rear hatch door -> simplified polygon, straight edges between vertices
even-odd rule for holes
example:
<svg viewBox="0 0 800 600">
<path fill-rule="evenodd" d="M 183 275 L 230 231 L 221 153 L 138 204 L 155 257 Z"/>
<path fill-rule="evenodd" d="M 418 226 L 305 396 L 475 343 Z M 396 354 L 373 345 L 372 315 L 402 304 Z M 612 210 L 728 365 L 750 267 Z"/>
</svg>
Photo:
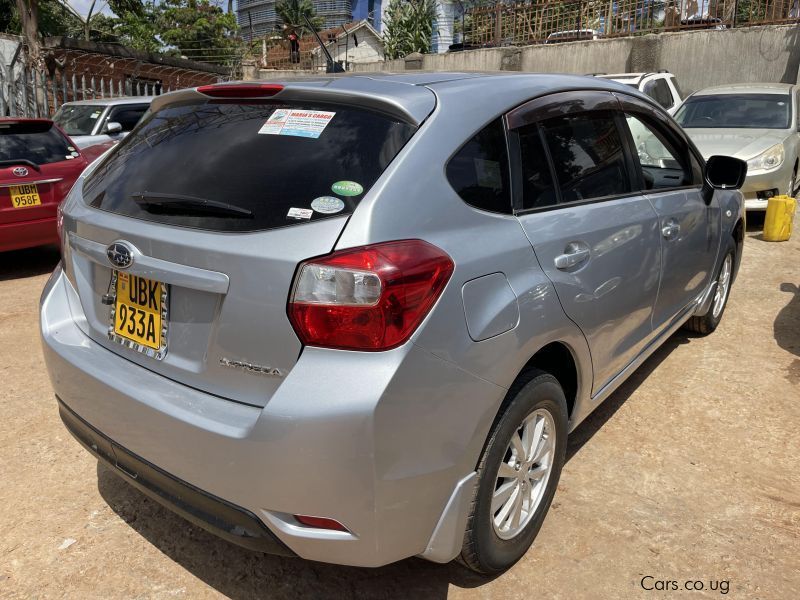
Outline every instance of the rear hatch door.
<svg viewBox="0 0 800 600">
<path fill-rule="evenodd" d="M 77 321 L 94 340 L 139 365 L 197 389 L 248 404 L 263 406 L 299 357 L 302 347 L 287 318 L 286 305 L 297 265 L 302 260 L 330 252 L 354 209 L 415 131 L 416 124 L 374 108 L 318 99 L 305 91 L 299 100 L 286 93 L 266 99 L 211 98 L 194 92 L 158 107 L 83 180 L 81 192 L 66 206 L 64 224 L 69 240 L 66 263 L 86 319 Z M 113 267 L 118 253 L 131 255 L 131 266 Z"/>
</svg>

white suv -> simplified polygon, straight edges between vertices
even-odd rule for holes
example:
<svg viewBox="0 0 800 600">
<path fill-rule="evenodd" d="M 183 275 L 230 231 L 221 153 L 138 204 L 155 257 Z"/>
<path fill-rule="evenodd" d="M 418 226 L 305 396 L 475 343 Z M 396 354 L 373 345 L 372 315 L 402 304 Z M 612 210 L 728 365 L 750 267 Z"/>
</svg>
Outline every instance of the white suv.
<svg viewBox="0 0 800 600">
<path fill-rule="evenodd" d="M 676 111 L 684 96 L 673 73 L 662 70 L 654 73 L 597 74 L 595 76 L 613 80 L 636 88 L 654 100 L 672 115 Z"/>
</svg>

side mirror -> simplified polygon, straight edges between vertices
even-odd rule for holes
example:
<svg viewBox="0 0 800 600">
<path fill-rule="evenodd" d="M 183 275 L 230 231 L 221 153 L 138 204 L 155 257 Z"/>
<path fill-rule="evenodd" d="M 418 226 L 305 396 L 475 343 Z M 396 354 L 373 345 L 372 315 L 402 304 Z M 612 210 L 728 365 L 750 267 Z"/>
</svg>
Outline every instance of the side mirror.
<svg viewBox="0 0 800 600">
<path fill-rule="evenodd" d="M 122 132 L 122 125 L 117 122 L 108 122 L 104 131 L 108 134 L 116 134 Z"/>
<path fill-rule="evenodd" d="M 705 181 L 704 190 L 705 201 L 709 203 L 714 189 L 739 189 L 744 183 L 747 172 L 747 162 L 732 157 L 715 155 L 709 158 L 706 164 L 704 176 Z"/>
</svg>

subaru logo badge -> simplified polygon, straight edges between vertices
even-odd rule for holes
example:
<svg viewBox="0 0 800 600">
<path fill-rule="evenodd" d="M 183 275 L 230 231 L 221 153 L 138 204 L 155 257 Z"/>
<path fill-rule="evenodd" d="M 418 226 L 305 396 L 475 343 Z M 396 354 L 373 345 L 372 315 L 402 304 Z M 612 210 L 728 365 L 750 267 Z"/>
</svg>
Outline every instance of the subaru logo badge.
<svg viewBox="0 0 800 600">
<path fill-rule="evenodd" d="M 24 177 L 28 175 L 29 173 L 28 169 L 24 167 L 17 167 L 12 170 L 14 175 L 20 177 Z"/>
<path fill-rule="evenodd" d="M 112 265 L 120 269 L 128 268 L 133 262 L 133 257 L 132 248 L 123 242 L 115 242 L 108 246 L 106 254 Z"/>
</svg>

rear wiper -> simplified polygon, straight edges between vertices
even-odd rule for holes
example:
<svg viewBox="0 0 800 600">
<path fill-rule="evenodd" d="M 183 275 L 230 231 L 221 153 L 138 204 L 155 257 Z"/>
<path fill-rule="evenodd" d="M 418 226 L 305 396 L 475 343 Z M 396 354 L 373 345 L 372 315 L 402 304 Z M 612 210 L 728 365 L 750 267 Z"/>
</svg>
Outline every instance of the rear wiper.
<svg viewBox="0 0 800 600">
<path fill-rule="evenodd" d="M 26 165 L 32 167 L 35 171 L 42 172 L 39 164 L 27 159 L 11 159 L 9 160 L 0 160 L 0 167 L 8 166 L 21 165 Z"/>
<path fill-rule="evenodd" d="M 139 205 L 158 207 L 170 210 L 177 209 L 181 212 L 199 212 L 250 218 L 254 215 L 250 210 L 227 203 L 214 200 L 176 194 L 158 193 L 145 191 L 132 194 L 131 198 Z"/>
</svg>

